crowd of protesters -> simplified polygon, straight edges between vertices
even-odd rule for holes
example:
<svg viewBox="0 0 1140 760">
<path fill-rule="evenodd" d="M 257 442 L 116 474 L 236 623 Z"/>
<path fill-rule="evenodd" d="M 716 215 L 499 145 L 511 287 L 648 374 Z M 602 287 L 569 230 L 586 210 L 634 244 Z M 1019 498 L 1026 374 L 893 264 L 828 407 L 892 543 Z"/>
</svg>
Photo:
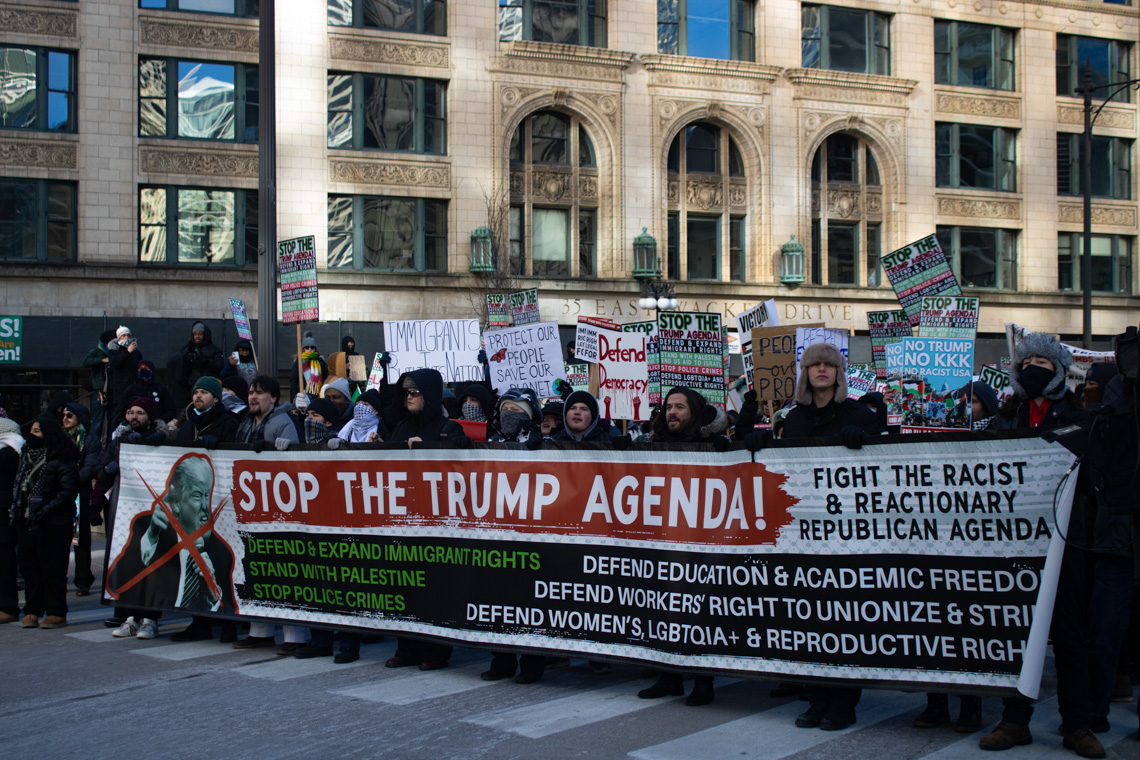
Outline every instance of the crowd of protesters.
<svg viewBox="0 0 1140 760">
<path fill-rule="evenodd" d="M 601 442 L 622 450 L 635 440 L 651 445 L 693 444 L 758 451 L 779 439 L 814 438 L 855 449 L 891 430 L 882 393 L 848 398 L 846 359 L 835 347 L 821 343 L 805 348 L 793 400 L 765 416 L 753 392 L 745 392 L 740 410 L 728 413 L 688 387 L 667 389 L 650 422 L 628 428 L 601 417 L 596 396 L 559 382 L 559 396 L 544 402 L 526 387 L 496 393 L 488 381 L 448 387 L 435 369 L 415 369 L 375 388 L 333 374 L 310 333 L 304 337 L 286 397 L 277 378 L 258 370 L 251 343 L 241 340 L 228 358 L 213 342 L 209 326 L 196 320 L 185 345 L 165 363 L 166 386 L 126 325 L 105 333 L 84 361 L 95 391 L 88 405 L 58 393 L 39 416 L 20 425 L 0 414 L 0 622 L 47 630 L 67 626 L 68 565 L 73 551 L 75 595 L 92 593 L 91 526 L 114 523 L 112 493 L 118 480 L 121 443 L 160 445 L 167 441 L 194 442 L 208 449 L 236 442 L 259 452 L 304 444 L 332 449 L 382 443 L 446 442 L 462 448 L 483 440 L 537 451 L 550 442 Z M 1096 418 L 1083 462 L 1064 553 L 1051 628 L 1063 746 L 1084 758 L 1106 756 L 1096 734 L 1108 730 L 1109 702 L 1133 700 L 1132 677 L 1140 629 L 1131 617 L 1137 569 L 1135 512 L 1140 463 L 1135 330 L 1119 337 L 1133 352 L 1092 368 L 1076 393 L 1065 384 L 1072 354 L 1052 336 L 1030 333 L 1016 345 L 1009 375 L 1012 396 L 1000 406 L 996 391 L 977 379 L 957 392 L 958 406 L 971 409 L 974 431 L 1060 427 Z M 192 610 L 191 625 L 170 635 L 176 641 L 210 640 L 220 628 L 220 640 L 237 648 L 269 648 L 298 658 L 333 657 L 338 664 L 358 660 L 361 645 L 377 638 L 356 631 L 286 626 L 278 646 L 273 623 L 252 619 L 243 638 L 233 617 L 214 617 L 234 602 L 212 593 L 189 566 L 175 601 L 144 599 L 114 608 L 111 637 L 158 637 L 162 606 Z M 854 724 L 861 689 L 839 680 L 819 684 L 780 683 L 772 697 L 800 697 L 810 704 L 794 723 L 804 729 L 840 730 Z M 1030 743 L 1031 700 L 1006 698 L 1000 723 L 978 742 L 983 750 L 1003 750 Z M 557 659 L 496 651 L 482 679 L 535 683 Z M 452 647 L 402 636 L 386 667 L 434 670 L 448 666 Z M 934 692 L 913 725 L 924 729 L 951 722 L 948 695 Z M 638 696 L 647 699 L 684 695 L 683 674 L 666 670 Z M 963 696 L 954 729 L 970 733 L 982 729 L 980 696 Z M 713 676 L 697 674 L 686 704 L 698 706 L 714 701 Z M 347 335 L 340 349 L 354 355 L 357 343 Z M 151 530 L 167 519 L 156 509 Z M 601 661 L 590 664 L 600 674 L 610 669 Z M 23 581 L 24 603 L 20 609 L 17 583 Z"/>
</svg>

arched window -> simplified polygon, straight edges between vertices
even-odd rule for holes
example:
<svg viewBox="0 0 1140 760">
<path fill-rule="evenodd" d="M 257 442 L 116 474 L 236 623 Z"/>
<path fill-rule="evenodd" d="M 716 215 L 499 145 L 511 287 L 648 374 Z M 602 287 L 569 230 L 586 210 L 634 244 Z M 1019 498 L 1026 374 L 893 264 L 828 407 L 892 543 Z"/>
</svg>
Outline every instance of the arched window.
<svg viewBox="0 0 1140 760">
<path fill-rule="evenodd" d="M 510 270 L 512 274 L 557 277 L 591 277 L 596 275 L 598 172 L 594 148 L 578 117 L 547 109 L 524 118 L 512 137 L 509 153 L 510 165 Z"/>
<path fill-rule="evenodd" d="M 700 122 L 686 126 L 672 141 L 667 160 L 668 186 L 667 252 L 668 278 L 676 280 L 722 280 L 745 281 L 745 228 L 747 200 L 744 165 L 739 149 L 728 132 L 711 123 Z"/>
<path fill-rule="evenodd" d="M 864 140 L 851 133 L 838 133 L 828 137 L 815 155 L 812 166 L 812 202 L 811 283 L 818 285 L 864 285 L 876 287 L 885 283 L 879 260 L 882 255 L 882 191 L 879 170 L 872 153 Z"/>
</svg>

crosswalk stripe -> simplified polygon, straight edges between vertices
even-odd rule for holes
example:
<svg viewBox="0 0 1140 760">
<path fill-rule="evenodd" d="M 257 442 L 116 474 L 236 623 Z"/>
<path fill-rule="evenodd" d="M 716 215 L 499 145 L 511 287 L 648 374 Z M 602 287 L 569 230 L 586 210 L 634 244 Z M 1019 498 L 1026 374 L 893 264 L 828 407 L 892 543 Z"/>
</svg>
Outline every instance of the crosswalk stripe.
<svg viewBox="0 0 1140 760">
<path fill-rule="evenodd" d="M 822 731 L 818 729 L 801 729 L 794 725 L 795 718 L 807 708 L 807 704 L 799 701 L 786 704 L 666 742 L 630 752 L 629 756 L 638 760 L 676 760 L 680 758 L 746 756 L 750 758 L 772 760 L 789 756 L 830 740 L 911 710 L 918 711 L 926 701 L 924 695 L 865 690 L 857 710 L 857 724 L 842 731 Z"/>
<path fill-rule="evenodd" d="M 222 645 L 215 641 L 195 641 L 160 645 L 130 650 L 135 654 L 139 654 L 159 659 L 174 661 L 179 661 L 219 655 L 233 652 L 232 647 Z"/>
<path fill-rule="evenodd" d="M 462 719 L 463 721 L 536 739 L 618 716 L 634 712 L 661 704 L 660 700 L 648 700 L 637 698 L 639 679 L 625 681 L 600 689 L 595 689 L 556 699 L 530 703 L 519 708 L 490 711 Z"/>
<path fill-rule="evenodd" d="M 119 639 L 115 638 L 111 635 L 113 629 L 100 627 L 99 629 L 65 634 L 69 637 L 89 642 L 98 643 L 105 643 L 109 641 L 124 641 L 128 638 Z"/>
<path fill-rule="evenodd" d="M 272 661 L 237 667 L 233 671 L 260 679 L 278 682 L 335 671 L 341 671 L 366 665 L 375 665 L 375 661 L 362 659 L 348 664 L 338 664 L 330 657 L 303 659 L 288 656 Z"/>
<path fill-rule="evenodd" d="M 494 685 L 494 682 L 482 681 L 478 674 L 487 668 L 487 662 L 479 662 L 461 667 L 403 676 L 398 676 L 347 688 L 334 690 L 329 693 L 362 699 L 367 701 L 395 705 L 406 705 Z"/>
</svg>

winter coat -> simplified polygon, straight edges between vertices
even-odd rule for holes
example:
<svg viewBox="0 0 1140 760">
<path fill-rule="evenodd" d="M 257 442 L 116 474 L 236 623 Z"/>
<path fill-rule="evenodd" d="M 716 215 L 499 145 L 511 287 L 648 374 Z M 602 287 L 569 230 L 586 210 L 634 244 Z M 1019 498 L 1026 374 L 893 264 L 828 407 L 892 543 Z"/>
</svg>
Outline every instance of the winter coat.
<svg viewBox="0 0 1140 760">
<path fill-rule="evenodd" d="M 563 428 L 553 437 L 554 441 L 584 442 L 609 441 L 609 435 L 607 427 L 601 424 L 598 417 L 599 411 L 597 400 L 593 395 L 585 391 L 575 391 L 565 399 L 563 414 Z M 566 424 L 566 414 L 571 406 L 579 402 L 584 403 L 591 409 L 593 418 L 590 425 L 580 436 L 576 436 L 571 432 Z"/>
<path fill-rule="evenodd" d="M 111 378 L 111 398 L 116 404 L 125 394 L 127 389 L 137 378 L 137 366 L 144 358 L 142 350 L 136 347 L 135 351 L 131 352 L 124 346 L 120 346 L 117 341 L 109 346 L 109 371 Z"/>
<path fill-rule="evenodd" d="M 1137 468 L 1139 442 L 1137 428 L 1137 395 L 1140 389 L 1126 383 L 1121 375 L 1115 375 L 1103 388 L 1103 405 L 1094 408 L 1095 421 L 1090 430 L 1089 449 L 1082 463 L 1082 474 L 1087 476 L 1097 509 L 1093 529 L 1093 544 L 1098 550 L 1120 555 L 1134 555 L 1133 544 L 1137 532 L 1136 517 L 1137 494 L 1140 489 L 1140 472 Z"/>
<path fill-rule="evenodd" d="M 109 365 L 109 355 L 105 346 L 100 344 L 86 355 L 82 363 L 83 368 L 89 370 L 91 374 L 91 384 L 92 390 L 107 393 L 110 389 L 109 382 L 110 376 L 108 371 Z M 102 362 L 104 358 L 108 358 L 108 362 Z"/>
<path fill-rule="evenodd" d="M 1020 396 L 1013 396 L 998 412 L 992 419 L 989 428 L 999 430 L 1030 428 L 1030 402 Z M 1051 404 L 1040 427 L 1052 427 L 1068 425 L 1084 421 L 1086 414 L 1071 391 L 1066 391 L 1064 395 Z"/>
<path fill-rule="evenodd" d="M 181 350 L 181 359 L 178 366 L 177 375 L 178 383 L 187 391 L 193 387 L 201 377 L 207 376 L 216 378 L 220 375 L 224 361 L 224 357 L 219 347 L 212 343 L 212 333 L 209 327 L 203 323 L 204 329 L 204 337 L 201 344 L 196 344 L 192 337 Z"/>
<path fill-rule="evenodd" d="M 789 411 L 784 422 L 782 438 L 787 439 L 836 436 L 845 428 L 852 425 L 860 427 L 866 436 L 878 436 L 880 432 L 879 423 L 874 412 L 855 400 L 848 398 L 841 403 L 830 402 L 821 409 L 812 404 L 798 404 Z"/>
<path fill-rule="evenodd" d="M 402 388 L 404 379 L 410 377 L 422 394 L 423 402 L 422 412 L 410 415 L 405 409 L 399 422 L 387 440 L 394 442 L 403 442 L 417 436 L 425 442 L 448 440 L 463 436 L 462 426 L 445 416 L 442 405 L 443 389 L 442 377 L 437 371 L 429 369 L 420 369 L 402 374 L 396 384 L 396 388 Z"/>
<path fill-rule="evenodd" d="M 236 435 L 238 423 L 232 414 L 219 401 L 204 413 L 200 414 L 193 408 L 188 409 L 186 421 L 179 427 L 176 438 L 177 441 L 192 442 L 207 436 L 215 437 L 220 442 L 232 442 Z"/>
<path fill-rule="evenodd" d="M 13 529 L 10 514 L 13 498 L 13 489 L 21 455 L 14 449 L 6 445 L 0 445 L 0 544 L 12 544 L 16 542 L 16 534 Z"/>
<path fill-rule="evenodd" d="M 293 407 L 288 403 L 282 402 L 276 405 L 259 428 L 251 413 L 247 413 L 238 426 L 234 441 L 241 443 L 252 443 L 258 438 L 254 435 L 260 431 L 260 438 L 271 443 L 282 437 L 292 443 L 300 442 L 295 424 L 289 413 Z"/>
<path fill-rule="evenodd" d="M 75 462 L 65 458 L 52 458 L 50 456 L 36 477 L 42 478 L 42 499 L 36 504 L 27 505 L 27 524 L 40 526 L 47 525 L 66 527 L 71 525 L 76 515 L 76 500 L 79 484 L 79 473 Z M 11 509 L 18 521 L 23 514 L 26 505 L 14 499 Z"/>
</svg>

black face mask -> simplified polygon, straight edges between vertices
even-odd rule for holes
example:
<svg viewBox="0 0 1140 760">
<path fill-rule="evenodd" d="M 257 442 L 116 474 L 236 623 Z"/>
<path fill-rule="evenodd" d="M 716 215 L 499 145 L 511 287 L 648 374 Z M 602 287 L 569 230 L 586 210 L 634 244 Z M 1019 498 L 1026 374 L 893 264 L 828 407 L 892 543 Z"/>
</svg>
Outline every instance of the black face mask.
<svg viewBox="0 0 1140 760">
<path fill-rule="evenodd" d="M 1042 396 L 1046 388 L 1055 377 L 1055 371 L 1036 365 L 1029 365 L 1021 369 L 1019 376 L 1019 381 L 1028 399 L 1035 399 Z"/>
<path fill-rule="evenodd" d="M 45 440 L 29 433 L 29 434 L 25 440 L 25 446 L 29 448 L 40 448 L 46 445 Z"/>
</svg>

